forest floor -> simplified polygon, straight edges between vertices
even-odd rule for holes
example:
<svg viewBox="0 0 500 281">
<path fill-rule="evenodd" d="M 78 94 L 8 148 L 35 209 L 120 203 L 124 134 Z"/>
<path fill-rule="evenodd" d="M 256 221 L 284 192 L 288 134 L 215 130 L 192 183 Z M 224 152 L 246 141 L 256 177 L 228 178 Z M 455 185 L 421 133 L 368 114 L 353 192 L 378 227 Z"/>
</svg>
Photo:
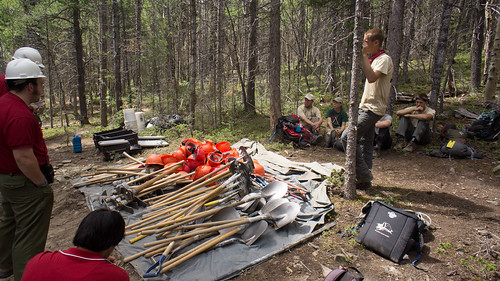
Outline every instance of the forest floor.
<svg viewBox="0 0 500 281">
<path fill-rule="evenodd" d="M 345 200 L 339 187 L 332 187 L 329 194 L 335 205 L 335 213 L 328 218 L 335 221 L 334 227 L 298 246 L 242 273 L 233 280 L 322 280 L 326 271 L 342 266 L 354 266 L 362 272 L 367 280 L 499 280 L 500 222 L 500 176 L 493 174 L 493 168 L 500 164 L 499 143 L 481 143 L 489 148 L 474 146 L 479 151 L 485 152 L 485 158 L 480 160 L 454 160 L 430 157 L 418 152 L 409 154 L 391 150 L 382 152 L 382 156 L 373 160 L 374 187 L 367 191 L 358 191 L 356 200 Z M 399 207 L 425 213 L 433 219 L 430 229 L 424 233 L 425 245 L 419 267 L 428 271 L 416 269 L 409 260 L 396 264 L 373 253 L 354 241 L 352 236 L 340 238 L 340 233 L 358 224 L 357 217 L 364 203 L 375 198 Z M 72 152 L 70 135 L 53 138 L 47 141 L 51 161 L 56 168 L 56 181 L 53 185 L 55 200 L 46 249 L 51 251 L 71 247 L 72 238 L 80 221 L 88 212 L 84 196 L 70 182 L 96 168 L 111 165 L 95 152 L 91 138 L 83 138 L 83 152 L 78 154 Z M 277 152 L 293 161 L 328 162 L 344 165 L 345 155 L 337 150 L 313 147 L 306 150 L 288 149 Z M 119 253 L 113 253 L 119 258 L 118 265 L 126 269 L 133 281 L 142 279 L 129 264 L 121 263 Z M 167 153 L 175 150 L 172 146 L 165 149 Z M 150 151 L 144 149 L 143 156 L 150 155 Z M 414 251 L 409 258 L 416 258 Z"/>
</svg>

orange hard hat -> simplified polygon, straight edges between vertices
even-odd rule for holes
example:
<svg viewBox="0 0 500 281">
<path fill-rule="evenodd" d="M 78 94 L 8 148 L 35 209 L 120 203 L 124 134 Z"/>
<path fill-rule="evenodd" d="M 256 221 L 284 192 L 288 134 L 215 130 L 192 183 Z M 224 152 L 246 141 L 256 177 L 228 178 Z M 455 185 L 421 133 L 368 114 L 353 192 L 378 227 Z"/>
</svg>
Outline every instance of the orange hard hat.
<svg viewBox="0 0 500 281">
<path fill-rule="evenodd" d="M 215 145 L 214 147 L 213 143 L 205 141 L 205 142 L 200 145 L 199 144 L 199 148 L 203 150 L 205 153 L 205 155 L 209 155 L 216 150 Z"/>
<path fill-rule="evenodd" d="M 181 167 L 179 167 L 179 168 L 173 171 L 172 173 L 176 173 L 181 172 L 183 168 Z M 171 162 L 173 163 L 167 163 L 164 167 L 166 168 L 175 164 L 177 163 L 175 162 Z"/>
<path fill-rule="evenodd" d="M 188 156 L 194 153 L 195 153 L 196 150 L 198 146 L 197 144 L 191 141 L 188 141 L 185 146 L 186 150 L 186 155 L 188 155 Z"/>
<path fill-rule="evenodd" d="M 162 154 L 161 157 L 163 164 L 163 165 L 167 165 L 169 163 L 175 163 L 179 161 L 173 156 L 169 154 Z"/>
<path fill-rule="evenodd" d="M 262 165 L 255 160 L 253 160 L 254 168 L 254 174 L 256 174 L 260 176 L 264 176 L 265 173 L 264 168 Z"/>
<path fill-rule="evenodd" d="M 239 153 L 237 149 L 232 149 L 224 153 L 223 154 L 223 158 L 225 163 L 227 163 L 231 162 L 235 160 L 239 157 Z"/>
<path fill-rule="evenodd" d="M 216 148 L 222 152 L 225 152 L 231 149 L 230 144 L 229 142 L 223 141 L 221 142 L 220 142 L 216 144 Z"/>
<path fill-rule="evenodd" d="M 181 149 L 179 147 L 179 149 L 172 153 L 172 156 L 178 161 L 186 160 L 186 156 L 185 152 Z"/>
<path fill-rule="evenodd" d="M 222 162 L 223 160 L 223 156 L 222 152 L 218 151 L 213 151 L 207 158 L 207 164 L 211 166 L 215 167 L 219 166 Z"/>
<path fill-rule="evenodd" d="M 196 171 L 194 175 L 193 180 L 196 180 L 206 175 L 211 171 L 213 167 L 212 167 L 208 165 L 201 165 L 196 168 Z"/>
<path fill-rule="evenodd" d="M 145 164 L 149 166 L 150 165 L 164 165 L 162 159 L 160 155 L 152 154 L 146 159 L 146 163 Z"/>
<path fill-rule="evenodd" d="M 186 159 L 186 163 L 188 167 L 189 171 L 188 172 L 194 171 L 197 167 L 203 164 L 204 163 L 196 160 L 188 159 Z M 184 169 L 185 171 L 187 170 L 185 169 Z"/>
<path fill-rule="evenodd" d="M 188 139 L 184 139 L 181 143 L 182 147 L 183 146 L 187 145 L 188 142 L 191 142 L 198 146 L 198 145 L 202 143 L 197 139 L 195 138 L 186 138 Z"/>
</svg>

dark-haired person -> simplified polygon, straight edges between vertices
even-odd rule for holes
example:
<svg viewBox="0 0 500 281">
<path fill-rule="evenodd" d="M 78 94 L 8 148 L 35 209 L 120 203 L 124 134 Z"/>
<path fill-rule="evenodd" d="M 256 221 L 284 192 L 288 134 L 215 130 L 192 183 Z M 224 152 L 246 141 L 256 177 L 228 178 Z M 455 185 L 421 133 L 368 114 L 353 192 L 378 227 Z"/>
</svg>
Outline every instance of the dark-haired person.
<svg viewBox="0 0 500 281">
<path fill-rule="evenodd" d="M 79 226 L 73 239 L 73 244 L 77 247 L 53 252 L 46 251 L 37 255 L 28 262 L 22 280 L 25 281 L 46 280 L 57 281 L 84 281 L 88 280 L 97 281 L 128 281 L 129 277 L 125 270 L 113 264 L 113 259 L 110 255 L 114 249 L 124 237 L 125 229 L 125 223 L 122 217 L 118 212 L 105 209 L 99 209 L 88 214 L 82 221 Z"/>
<path fill-rule="evenodd" d="M 362 65 L 363 71 L 366 77 L 365 85 L 359 108 L 358 114 L 356 156 L 356 189 L 367 189 L 371 187 L 371 183 L 373 176 L 371 172 L 373 153 L 373 145 L 375 129 L 375 124 L 385 113 L 387 106 L 393 71 L 393 65 L 391 57 L 387 55 L 382 47 L 384 35 L 381 29 L 374 28 L 367 31 L 364 36 L 362 51 Z M 342 134 L 342 141 L 343 147 L 347 147 L 347 133 Z"/>
<path fill-rule="evenodd" d="M 39 101 L 43 91 L 43 78 L 45 77 L 36 63 L 28 59 L 18 59 L 10 61 L 6 68 L 6 81 L 9 92 L 0 97 L 0 154 L 2 158 L 0 162 L 0 191 L 2 195 L 3 214 L 0 220 L 0 278 L 6 278 L 13 274 L 15 281 L 20 280 L 27 262 L 34 256 L 44 250 L 49 226 L 53 202 L 53 193 L 49 184 L 53 179 L 53 170 L 49 163 L 47 148 L 43 138 L 43 134 L 38 122 L 28 104 Z"/>
<path fill-rule="evenodd" d="M 324 138 L 325 142 L 324 144 L 325 148 L 332 147 L 336 140 L 340 138 L 342 134 L 346 127 L 347 121 L 348 123 L 348 118 L 347 114 L 342 107 L 342 103 L 343 101 L 341 97 L 336 97 L 333 101 L 333 107 L 326 112 L 327 126 L 325 136 Z"/>
<path fill-rule="evenodd" d="M 424 94 L 420 94 L 415 101 L 415 106 L 405 108 L 397 111 L 396 114 L 400 117 L 398 127 L 396 131 L 396 135 L 398 139 L 394 149 L 399 150 L 405 145 L 405 140 L 410 142 L 402 150 L 406 152 L 412 152 L 416 150 L 419 145 L 424 145 L 429 144 L 432 140 L 432 134 L 431 130 L 432 126 L 432 121 L 435 115 L 435 110 L 428 106 L 428 97 Z"/>
</svg>

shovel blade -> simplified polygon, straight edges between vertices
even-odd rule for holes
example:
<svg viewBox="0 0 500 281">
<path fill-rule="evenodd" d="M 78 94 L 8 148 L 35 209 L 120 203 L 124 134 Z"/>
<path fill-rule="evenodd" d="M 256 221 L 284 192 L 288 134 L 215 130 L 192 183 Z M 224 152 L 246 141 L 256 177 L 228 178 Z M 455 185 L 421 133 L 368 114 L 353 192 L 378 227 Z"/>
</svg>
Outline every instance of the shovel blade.
<svg viewBox="0 0 500 281">
<path fill-rule="evenodd" d="M 274 223 L 274 227 L 276 230 L 294 221 L 298 214 L 300 210 L 300 205 L 294 202 L 289 202 L 282 204 L 270 212 L 269 214 Z"/>
<path fill-rule="evenodd" d="M 269 201 L 274 199 L 281 198 L 287 193 L 288 189 L 288 187 L 286 183 L 279 181 L 273 181 L 263 188 L 261 192 L 264 195 L 262 196 L 268 198 Z"/>
<path fill-rule="evenodd" d="M 253 244 L 266 230 L 268 226 L 267 222 L 263 220 L 259 221 L 251 224 L 244 232 L 240 237 L 244 240 L 246 245 L 249 246 Z"/>
</svg>

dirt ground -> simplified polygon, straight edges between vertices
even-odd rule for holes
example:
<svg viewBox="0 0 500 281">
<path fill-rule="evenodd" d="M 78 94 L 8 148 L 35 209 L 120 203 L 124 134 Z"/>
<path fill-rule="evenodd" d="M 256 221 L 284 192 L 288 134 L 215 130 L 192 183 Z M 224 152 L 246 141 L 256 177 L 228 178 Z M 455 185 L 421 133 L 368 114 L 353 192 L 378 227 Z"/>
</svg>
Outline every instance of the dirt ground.
<svg viewBox="0 0 500 281">
<path fill-rule="evenodd" d="M 298 246 L 242 273 L 233 280 L 323 280 L 325 272 L 340 266 L 354 266 L 362 272 L 367 280 L 499 280 L 500 223 L 500 177 L 493 174 L 493 168 L 500 164 L 499 154 L 487 152 L 485 158 L 480 160 L 455 160 L 435 158 L 418 153 L 406 154 L 389 150 L 373 161 L 374 187 L 368 191 L 358 191 L 357 200 L 349 201 L 342 198 L 340 188 L 332 187 L 330 194 L 335 206 L 335 212 L 329 219 L 336 222 L 334 227 Z M 340 233 L 358 223 L 357 217 L 365 201 L 375 199 L 383 200 L 396 206 L 425 213 L 432 218 L 431 229 L 425 233 L 425 247 L 419 267 L 427 270 L 418 270 L 407 260 L 398 265 L 375 254 L 353 241 L 353 236 L 340 238 Z M 46 250 L 56 250 L 71 247 L 71 240 L 80 221 L 88 212 L 84 196 L 70 182 L 97 167 L 108 165 L 95 151 L 90 138 L 83 138 L 83 153 L 74 154 L 68 137 L 60 137 L 47 141 L 51 161 L 56 168 L 56 181 L 53 185 L 55 199 Z M 344 166 L 344 154 L 336 150 L 319 148 L 303 150 L 286 150 L 279 153 L 295 161 L 332 162 Z M 118 265 L 128 270 L 132 280 L 143 280 L 129 265 L 119 261 Z M 494 150 L 499 151 L 499 143 L 494 143 Z M 164 152 L 172 152 L 174 148 L 170 147 Z M 416 257 L 414 251 L 409 258 Z M 152 153 L 146 149 L 145 155 Z M 120 259 L 119 253 L 114 254 Z"/>
</svg>

